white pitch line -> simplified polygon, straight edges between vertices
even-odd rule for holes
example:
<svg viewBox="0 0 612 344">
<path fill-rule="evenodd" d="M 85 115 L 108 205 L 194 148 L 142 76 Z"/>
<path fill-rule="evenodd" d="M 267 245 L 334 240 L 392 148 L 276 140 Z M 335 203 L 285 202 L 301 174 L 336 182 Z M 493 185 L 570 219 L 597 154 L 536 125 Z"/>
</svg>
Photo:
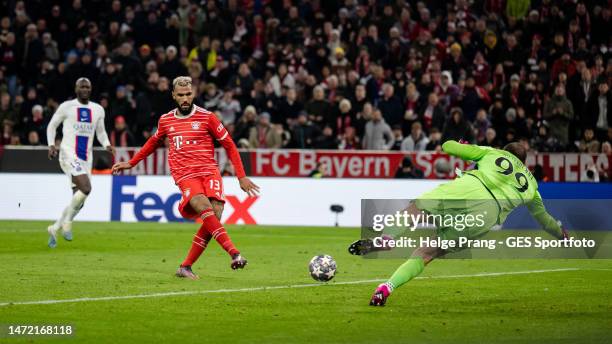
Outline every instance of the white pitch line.
<svg viewBox="0 0 612 344">
<path fill-rule="evenodd" d="M 291 285 L 270 286 L 246 288 L 207 290 L 193 291 L 171 292 L 117 296 L 95 297 L 87 297 L 71 299 L 29 301 L 7 302 L 0 303 L 0 307 L 16 305 L 40 305 L 53 304 L 119 300 L 131 299 L 154 298 L 191 295 L 222 293 L 249 292 L 285 289 L 291 289 L 342 285 L 350 285 L 372 283 L 385 281 L 385 279 L 371 279 L 367 280 L 362 280 L 339 282 L 326 284 L 322 283 L 301 284 Z M 461 278 L 490 277 L 510 275 L 516 275 L 533 274 L 553 272 L 573 271 L 582 270 L 579 268 L 561 268 L 557 269 L 535 270 L 483 273 L 462 275 L 452 275 L 432 276 L 416 277 L 416 279 L 448 279 Z"/>
</svg>

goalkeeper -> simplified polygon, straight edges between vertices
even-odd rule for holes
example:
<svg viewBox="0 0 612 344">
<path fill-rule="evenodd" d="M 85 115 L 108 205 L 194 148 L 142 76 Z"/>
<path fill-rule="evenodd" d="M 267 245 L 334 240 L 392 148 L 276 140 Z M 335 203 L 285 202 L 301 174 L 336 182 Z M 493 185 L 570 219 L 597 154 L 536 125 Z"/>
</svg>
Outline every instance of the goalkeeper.
<svg viewBox="0 0 612 344">
<path fill-rule="evenodd" d="M 444 240 L 456 240 L 461 236 L 472 239 L 485 235 L 494 225 L 501 225 L 512 210 L 525 204 L 532 215 L 547 232 L 560 239 L 567 237 L 567 232 L 561 228 L 558 222 L 547 213 L 538 190 L 537 182 L 525 165 L 527 150 L 519 143 L 510 143 L 501 150 L 488 147 L 463 144 L 452 140 L 444 143 L 442 147 L 446 153 L 476 163 L 476 169 L 465 172 L 452 181 L 441 185 L 422 195 L 408 207 L 407 212 L 411 214 L 473 214 L 480 212 L 486 214 L 484 223 L 459 231 L 453 228 L 435 225 L 437 236 Z M 370 305 L 382 307 L 393 290 L 401 286 L 420 274 L 428 263 L 450 251 L 434 247 L 418 247 L 405 263 L 398 268 L 388 281 L 378 286 L 371 299 Z M 364 254 L 367 247 L 371 248 L 371 245 L 363 245 L 364 239 L 353 244 L 349 250 L 352 254 Z"/>
</svg>

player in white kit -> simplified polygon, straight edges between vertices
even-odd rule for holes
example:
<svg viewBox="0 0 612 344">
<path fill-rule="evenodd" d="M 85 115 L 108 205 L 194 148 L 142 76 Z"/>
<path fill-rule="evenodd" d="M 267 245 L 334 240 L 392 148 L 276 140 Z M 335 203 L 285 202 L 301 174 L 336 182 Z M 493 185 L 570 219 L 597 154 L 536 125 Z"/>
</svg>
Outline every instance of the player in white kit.
<svg viewBox="0 0 612 344">
<path fill-rule="evenodd" d="M 92 166 L 92 150 L 94 133 L 101 144 L 109 152 L 114 155 L 115 151 L 108 138 L 104 125 L 105 112 L 102 106 L 89 100 L 92 88 L 91 83 L 87 78 L 79 78 L 76 82 L 75 87 L 76 99 L 66 101 L 61 104 L 53 116 L 47 128 L 47 140 L 49 148 L 48 155 L 50 160 L 59 154 L 60 168 L 69 176 L 73 193 L 72 199 L 63 211 L 61 216 L 55 223 L 48 227 L 49 238 L 48 243 L 49 248 L 55 248 L 57 244 L 57 233 L 61 228 L 64 239 L 68 241 L 72 241 L 72 221 L 82 207 L 91 190 L 90 178 Z M 55 145 L 56 129 L 63 123 L 63 136 L 59 150 Z"/>
</svg>

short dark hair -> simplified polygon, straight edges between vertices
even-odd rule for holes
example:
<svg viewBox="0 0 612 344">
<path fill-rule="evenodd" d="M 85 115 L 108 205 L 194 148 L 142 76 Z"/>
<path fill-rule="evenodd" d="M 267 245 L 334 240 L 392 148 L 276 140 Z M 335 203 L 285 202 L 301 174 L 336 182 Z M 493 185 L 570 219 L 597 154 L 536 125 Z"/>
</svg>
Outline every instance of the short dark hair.
<svg viewBox="0 0 612 344">
<path fill-rule="evenodd" d="M 523 144 L 522 144 L 518 142 L 510 142 L 502 149 L 509 152 L 516 156 L 521 162 L 526 163 L 527 151 Z"/>
</svg>

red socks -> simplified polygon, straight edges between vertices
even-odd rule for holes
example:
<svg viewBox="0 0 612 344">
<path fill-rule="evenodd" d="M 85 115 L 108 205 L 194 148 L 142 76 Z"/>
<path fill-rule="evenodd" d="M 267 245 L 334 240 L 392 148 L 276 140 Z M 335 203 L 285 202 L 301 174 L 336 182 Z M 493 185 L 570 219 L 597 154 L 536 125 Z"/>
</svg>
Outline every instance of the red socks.
<svg viewBox="0 0 612 344">
<path fill-rule="evenodd" d="M 206 248 L 208 243 L 212 237 L 212 235 L 206 231 L 205 227 L 202 225 L 198 231 L 195 235 L 193 240 L 192 245 L 185 260 L 180 266 L 190 266 L 194 264 Z"/>
<path fill-rule="evenodd" d="M 213 209 L 206 209 L 199 215 L 202 220 L 202 224 L 195 236 L 192 245 L 186 258 L 180 266 L 190 266 L 194 264 L 203 252 L 211 238 L 214 238 L 230 256 L 240 253 L 233 244 L 229 236 L 220 222 L 215 215 Z"/>
<path fill-rule="evenodd" d="M 239 253 L 226 232 L 223 226 L 214 214 L 211 208 L 202 212 L 201 217 L 203 221 L 202 225 L 223 248 L 230 256 L 232 256 Z"/>
</svg>

